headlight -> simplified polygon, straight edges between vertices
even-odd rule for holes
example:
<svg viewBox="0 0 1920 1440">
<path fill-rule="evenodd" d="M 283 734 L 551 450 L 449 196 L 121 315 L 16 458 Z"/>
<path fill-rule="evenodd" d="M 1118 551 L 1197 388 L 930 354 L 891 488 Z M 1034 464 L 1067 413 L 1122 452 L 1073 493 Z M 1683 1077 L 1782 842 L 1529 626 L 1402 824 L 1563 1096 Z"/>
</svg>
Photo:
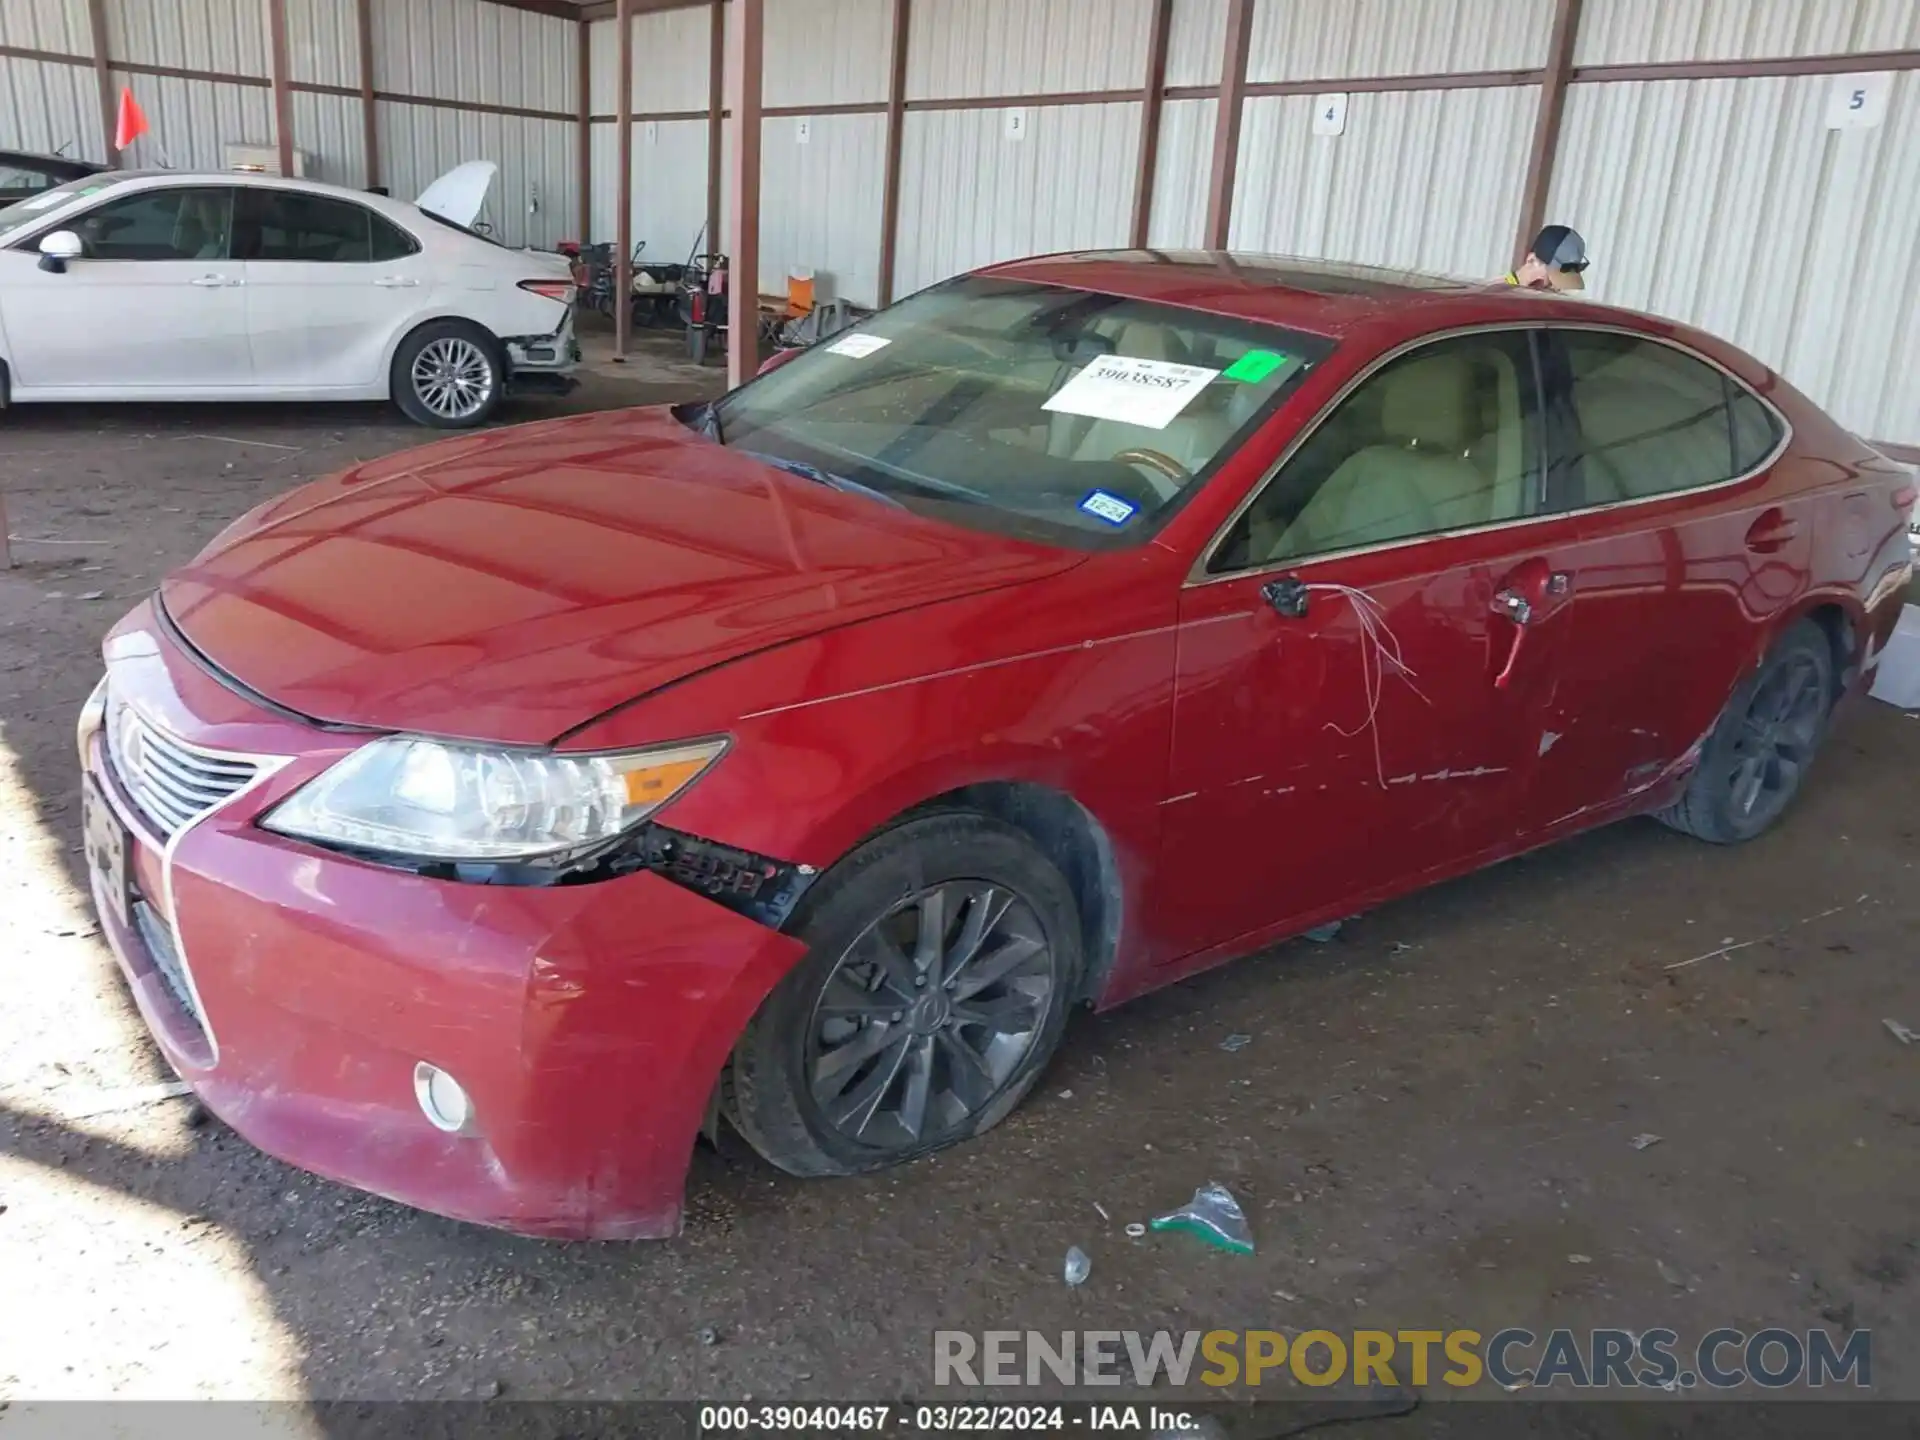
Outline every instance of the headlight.
<svg viewBox="0 0 1920 1440">
<path fill-rule="evenodd" d="M 725 751 L 724 739 L 617 754 L 571 755 L 484 748 L 410 737 L 389 737 L 367 744 L 307 784 L 260 822 L 268 830 L 321 843 L 437 861 L 549 860 L 611 841 L 686 788 Z"/>
</svg>

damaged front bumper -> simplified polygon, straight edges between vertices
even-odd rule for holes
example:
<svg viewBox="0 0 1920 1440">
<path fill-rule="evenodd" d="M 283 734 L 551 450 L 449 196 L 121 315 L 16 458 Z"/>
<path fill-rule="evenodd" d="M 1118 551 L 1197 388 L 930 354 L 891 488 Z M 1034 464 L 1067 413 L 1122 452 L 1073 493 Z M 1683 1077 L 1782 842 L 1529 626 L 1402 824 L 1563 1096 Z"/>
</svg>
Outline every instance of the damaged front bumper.
<svg viewBox="0 0 1920 1440">
<path fill-rule="evenodd" d="M 103 931 L 166 1058 L 215 1113 L 261 1150 L 330 1179 L 454 1218 L 551 1238 L 656 1239 L 678 1231 L 687 1163 L 723 1066 L 740 1028 L 802 952 L 798 942 L 647 868 L 593 883 L 532 888 L 458 883 L 372 865 L 264 832 L 254 819 L 365 738 L 321 731 L 263 709 L 218 683 L 162 634 L 144 604 L 109 637 L 106 688 L 82 717 L 80 739 L 89 797 L 89 864 Z M 108 736 L 128 705 L 152 731 L 206 756 L 258 761 L 253 780 L 169 834 L 137 801 Z M 455 1126 L 431 1106 L 421 1075 L 451 1076 L 468 1107 Z"/>
</svg>

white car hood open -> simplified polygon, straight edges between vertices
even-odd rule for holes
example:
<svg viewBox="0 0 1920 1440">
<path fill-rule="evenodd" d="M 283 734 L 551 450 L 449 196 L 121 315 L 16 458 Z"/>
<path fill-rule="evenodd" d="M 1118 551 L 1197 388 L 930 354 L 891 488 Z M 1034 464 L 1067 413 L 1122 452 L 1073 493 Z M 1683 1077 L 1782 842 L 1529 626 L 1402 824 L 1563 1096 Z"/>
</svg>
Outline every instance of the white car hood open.
<svg viewBox="0 0 1920 1440">
<path fill-rule="evenodd" d="M 415 202 L 418 207 L 462 226 L 471 226 L 480 213 L 498 170 L 498 165 L 487 161 L 470 161 L 457 166 L 431 183 Z"/>
</svg>

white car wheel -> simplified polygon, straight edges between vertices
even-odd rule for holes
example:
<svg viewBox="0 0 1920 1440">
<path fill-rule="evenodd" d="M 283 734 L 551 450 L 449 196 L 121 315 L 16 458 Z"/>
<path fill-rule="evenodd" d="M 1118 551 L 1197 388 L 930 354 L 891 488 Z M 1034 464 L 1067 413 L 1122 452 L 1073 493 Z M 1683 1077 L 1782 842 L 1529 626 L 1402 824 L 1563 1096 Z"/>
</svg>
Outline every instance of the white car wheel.
<svg viewBox="0 0 1920 1440">
<path fill-rule="evenodd" d="M 399 405 L 417 422 L 439 428 L 465 428 L 482 423 L 498 404 L 503 389 L 504 371 L 498 345 L 479 328 L 458 322 L 445 322 L 424 328 L 404 342 L 396 358 L 394 392 Z"/>
</svg>

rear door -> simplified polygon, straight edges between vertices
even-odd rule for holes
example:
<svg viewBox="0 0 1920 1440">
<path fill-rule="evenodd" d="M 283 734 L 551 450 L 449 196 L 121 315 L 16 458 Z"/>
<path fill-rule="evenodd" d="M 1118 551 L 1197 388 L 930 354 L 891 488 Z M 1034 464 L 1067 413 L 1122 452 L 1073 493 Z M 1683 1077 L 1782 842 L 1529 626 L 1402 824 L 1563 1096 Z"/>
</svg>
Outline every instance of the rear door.
<svg viewBox="0 0 1920 1440">
<path fill-rule="evenodd" d="M 378 391 L 383 387 L 391 340 L 422 306 L 430 289 L 418 241 L 371 208 L 340 197 L 306 191 L 259 186 L 241 190 L 236 226 L 236 253 L 245 260 L 248 332 L 254 368 L 262 386 L 285 391 Z"/>
<path fill-rule="evenodd" d="M 245 389 L 253 375 L 247 337 L 243 268 L 228 257 L 234 190 L 226 186 L 163 186 L 126 193 L 48 228 L 75 231 L 86 248 L 57 275 L 24 260 L 48 230 L 38 231 L 15 247 L 22 253 L 0 272 L 0 311 L 5 317 L 16 383 L 24 389 L 50 388 L 126 395 Z"/>
<path fill-rule="evenodd" d="M 1625 803 L 1666 774 L 1712 726 L 1733 687 L 1785 610 L 1806 590 L 1813 538 L 1812 500 L 1793 486 L 1771 483 L 1770 470 L 1783 448 L 1787 429 L 1774 411 L 1738 380 L 1698 354 L 1652 337 L 1622 330 L 1565 327 L 1546 331 L 1543 367 L 1555 452 L 1553 504 L 1575 517 L 1580 541 L 1568 568 L 1577 576 L 1571 597 L 1578 642 L 1562 673 L 1562 733 L 1536 778 L 1527 821 L 1543 829 Z"/>
<path fill-rule="evenodd" d="M 1380 366 L 1335 406 L 1242 511 L 1182 596 L 1173 753 L 1156 908 L 1172 956 L 1322 917 L 1524 845 L 1525 792 L 1551 718 L 1567 635 L 1571 518 L 1542 516 L 1544 445 L 1530 335 L 1524 331 L 1484 331 L 1439 339 Z"/>
</svg>

